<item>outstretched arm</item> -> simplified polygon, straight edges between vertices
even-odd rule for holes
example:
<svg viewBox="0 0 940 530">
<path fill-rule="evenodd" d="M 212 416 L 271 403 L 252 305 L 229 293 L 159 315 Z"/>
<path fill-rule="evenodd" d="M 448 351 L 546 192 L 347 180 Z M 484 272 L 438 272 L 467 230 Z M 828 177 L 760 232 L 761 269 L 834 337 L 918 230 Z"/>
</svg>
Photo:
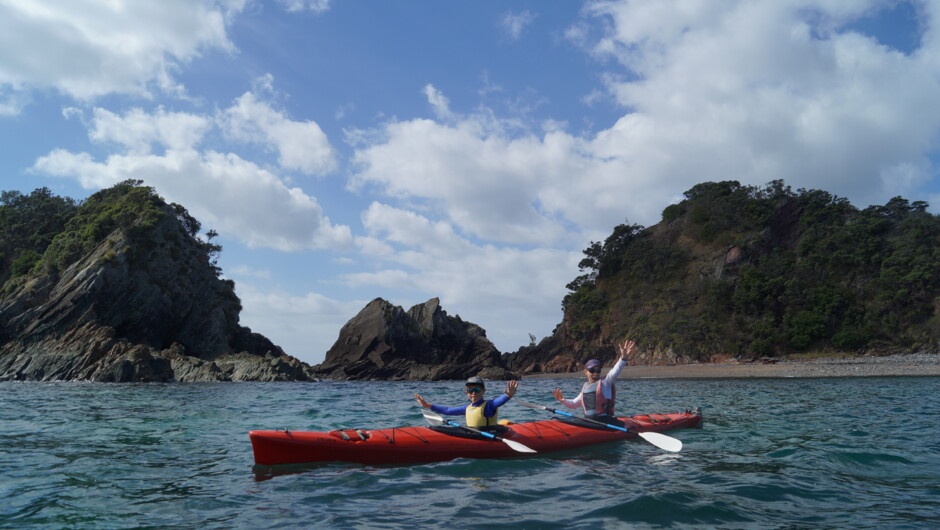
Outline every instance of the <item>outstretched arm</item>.
<svg viewBox="0 0 940 530">
<path fill-rule="evenodd" d="M 552 390 L 552 394 L 558 402 L 564 405 L 569 408 L 576 408 L 580 406 L 581 400 L 581 396 L 579 393 L 578 397 L 573 400 L 568 400 L 563 398 L 562 392 L 559 387 Z"/>
</svg>

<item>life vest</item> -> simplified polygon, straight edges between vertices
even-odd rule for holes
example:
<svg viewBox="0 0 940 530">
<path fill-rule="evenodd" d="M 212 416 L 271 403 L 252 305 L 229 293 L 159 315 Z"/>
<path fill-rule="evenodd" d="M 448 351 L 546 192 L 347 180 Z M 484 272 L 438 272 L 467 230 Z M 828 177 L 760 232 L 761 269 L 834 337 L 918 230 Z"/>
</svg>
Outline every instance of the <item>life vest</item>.
<svg viewBox="0 0 940 530">
<path fill-rule="evenodd" d="M 477 407 L 472 404 L 468 405 L 466 409 L 466 426 L 476 428 L 484 428 L 496 426 L 498 425 L 498 408 L 492 417 L 485 417 L 484 412 L 485 406 L 488 401 L 484 400 Z"/>
<path fill-rule="evenodd" d="M 602 381 L 598 381 L 593 383 L 584 383 L 582 390 L 582 404 L 584 408 L 585 416 L 606 415 L 614 417 L 614 407 L 616 396 L 616 387 L 611 385 L 611 396 L 609 399 L 604 396 L 602 386 Z"/>
</svg>

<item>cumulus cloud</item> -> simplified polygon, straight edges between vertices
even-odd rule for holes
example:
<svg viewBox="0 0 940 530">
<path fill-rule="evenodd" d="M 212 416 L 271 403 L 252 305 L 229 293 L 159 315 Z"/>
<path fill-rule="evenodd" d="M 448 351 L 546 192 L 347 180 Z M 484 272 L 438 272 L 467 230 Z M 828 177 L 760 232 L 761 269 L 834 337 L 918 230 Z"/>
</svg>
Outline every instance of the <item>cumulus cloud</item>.
<svg viewBox="0 0 940 530">
<path fill-rule="evenodd" d="M 157 2 L 58 2 L 50 0 L 32 0 L 28 2 L 0 2 L 0 88 L 5 86 L 17 90 L 50 87 L 76 98 L 87 99 L 111 93 L 150 96 L 153 88 L 165 93 L 182 94 L 185 89 L 175 80 L 174 71 L 206 52 L 216 50 L 227 53 L 235 49 L 226 34 L 226 20 L 243 8 L 243 1 L 214 2 L 210 1 L 168 0 Z"/>
<path fill-rule="evenodd" d="M 321 362 L 325 354 L 336 340 L 340 329 L 367 304 L 368 300 L 341 301 L 317 293 L 293 294 L 278 290 L 271 291 L 260 288 L 249 281 L 239 280 L 236 284 L 236 293 L 242 301 L 243 309 L 240 315 L 240 323 L 255 331 L 264 330 L 263 334 L 289 354 L 311 363 Z"/>
<path fill-rule="evenodd" d="M 609 76 L 608 88 L 621 104 L 632 111 L 598 138 L 608 151 L 654 179 L 690 183 L 701 180 L 736 179 L 760 183 L 781 177 L 794 186 L 824 188 L 863 203 L 882 202 L 893 194 L 914 192 L 937 172 L 928 159 L 940 125 L 940 107 L 932 103 L 938 88 L 936 12 L 929 7 L 921 48 L 909 55 L 882 44 L 873 37 L 851 29 L 851 22 L 890 6 L 882 2 L 828 3 L 801 1 L 775 2 L 605 2 L 592 5 L 594 15 L 614 21 L 609 31 L 593 44 L 594 53 L 615 58 L 625 68 L 624 76 Z"/>
<path fill-rule="evenodd" d="M 204 223 L 253 247 L 267 247 L 287 251 L 328 248 L 341 249 L 351 247 L 353 240 L 349 227 L 330 223 L 316 199 L 299 188 L 286 186 L 278 175 L 234 153 L 199 148 L 202 138 L 216 123 L 209 117 L 156 109 L 152 114 L 136 108 L 121 115 L 96 107 L 89 127 L 89 136 L 94 142 L 116 144 L 124 148 L 122 153 L 111 154 L 103 161 L 97 161 L 89 154 L 57 149 L 36 160 L 32 170 L 52 175 L 75 178 L 87 189 L 103 188 L 131 177 L 141 179 L 156 189 L 169 200 L 183 204 Z M 270 108 L 251 98 L 252 104 L 261 109 L 256 115 L 241 116 L 241 125 L 247 130 L 264 130 L 274 122 L 274 128 L 282 127 L 290 130 L 294 123 L 279 114 L 272 121 Z M 300 131 L 309 132 L 310 122 L 297 124 Z M 232 108 L 237 108 L 244 103 L 244 97 Z M 227 118 L 222 125 L 231 124 Z"/>
<path fill-rule="evenodd" d="M 924 9 L 922 47 L 905 54 L 853 29 L 850 22 L 877 12 L 886 3 L 752 2 L 676 2 L 602 2 L 590 5 L 587 19 L 572 33 L 597 56 L 616 59 L 621 68 L 607 73 L 604 86 L 625 111 L 610 128 L 585 136 L 568 133 L 562 126 L 521 128 L 485 109 L 464 115 L 452 109 L 445 95 L 429 84 L 424 91 L 437 119 L 392 120 L 360 137 L 350 187 L 376 186 L 388 197 L 445 219 L 456 233 L 499 243 L 582 247 L 590 239 L 600 238 L 624 220 L 649 225 L 659 221 L 662 209 L 699 181 L 733 179 L 758 186 L 780 178 L 796 188 L 821 188 L 842 195 L 862 206 L 917 192 L 938 173 L 930 157 L 936 153 L 940 108 L 932 102 L 940 88 L 940 41 L 934 8 Z"/>
<path fill-rule="evenodd" d="M 400 199 L 425 199 L 432 210 L 444 217 L 462 234 L 502 243 L 542 245 L 581 245 L 587 236 L 577 231 L 609 230 L 623 220 L 627 212 L 640 213 L 645 218 L 653 218 L 666 204 L 633 200 L 656 184 L 641 174 L 631 176 L 629 164 L 610 143 L 609 133 L 590 139 L 573 136 L 554 125 L 541 133 L 514 134 L 516 126 L 496 120 L 488 113 L 456 116 L 451 124 L 424 119 L 388 122 L 372 134 L 363 136 L 370 141 L 358 149 L 354 156 L 356 171 L 349 183 L 354 188 L 377 184 L 388 196 Z"/>
<path fill-rule="evenodd" d="M 274 174 L 235 154 L 192 150 L 168 150 L 162 155 L 129 154 L 108 156 L 104 162 L 95 161 L 88 153 L 73 153 L 59 149 L 37 159 L 32 170 L 52 175 L 76 178 L 84 187 L 92 189 L 106 187 L 130 177 L 142 179 L 171 201 L 186 205 L 187 209 L 208 226 L 242 241 L 250 247 L 266 247 L 286 251 L 293 251 L 309 248 L 343 248 L 353 243 L 348 227 L 332 225 L 315 198 L 304 193 L 301 189 L 288 187 Z"/>
<path fill-rule="evenodd" d="M 363 213 L 363 224 L 371 241 L 386 241 L 404 248 L 393 253 L 381 251 L 372 256 L 381 264 L 371 271 L 345 274 L 340 277 L 352 287 L 370 286 L 391 289 L 405 289 L 440 297 L 449 315 L 460 314 L 487 329 L 491 340 L 507 349 L 525 343 L 528 331 L 544 337 L 552 332 L 546 323 L 557 323 L 561 317 L 560 302 L 566 292 L 564 287 L 577 273 L 577 263 L 583 257 L 580 252 L 543 248 L 530 250 L 486 244 L 475 244 L 457 234 L 448 223 L 431 219 L 411 211 L 376 202 Z M 426 300 L 394 301 L 401 306 Z M 373 247 L 361 246 L 361 251 L 368 255 Z"/>
<path fill-rule="evenodd" d="M 235 104 L 222 112 L 221 119 L 224 132 L 232 138 L 242 141 L 256 142 L 277 151 L 279 155 L 279 164 L 286 169 L 298 170 L 308 174 L 324 174 L 335 170 L 337 165 L 335 152 L 326 135 L 315 121 L 300 122 L 291 120 L 281 111 L 274 108 L 270 103 L 260 100 L 253 92 L 247 92 L 236 100 Z"/>
<path fill-rule="evenodd" d="M 160 106 L 152 113 L 148 113 L 140 108 L 133 108 L 122 116 L 101 108 L 93 109 L 92 129 L 88 132 L 90 139 L 96 142 L 105 143 L 109 142 L 118 144 L 126 148 L 130 153 L 143 155 L 150 154 L 155 145 L 174 150 L 194 149 L 212 125 L 212 121 L 203 116 L 179 112 L 168 112 Z"/>
</svg>

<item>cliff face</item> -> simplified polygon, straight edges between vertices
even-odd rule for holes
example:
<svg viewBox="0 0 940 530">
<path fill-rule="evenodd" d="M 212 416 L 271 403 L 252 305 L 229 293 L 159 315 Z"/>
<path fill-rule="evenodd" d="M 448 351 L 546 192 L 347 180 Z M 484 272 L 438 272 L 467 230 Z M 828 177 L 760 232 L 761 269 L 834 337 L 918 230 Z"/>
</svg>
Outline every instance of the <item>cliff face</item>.
<svg viewBox="0 0 940 530">
<path fill-rule="evenodd" d="M 406 310 L 377 297 L 341 328 L 339 337 L 327 354 L 324 362 L 314 368 L 317 375 L 333 379 L 378 380 L 438 380 L 461 379 L 478 376 L 488 379 L 514 379 L 519 377 L 506 370 L 501 362 L 499 350 L 485 337 L 485 331 L 477 325 L 447 315 L 436 298 Z"/>
<path fill-rule="evenodd" d="M 220 279 L 204 248 L 181 224 L 178 211 L 154 195 L 150 199 L 159 214 L 152 222 L 133 221 L 111 231 L 91 249 L 61 271 L 47 266 L 18 282 L 10 283 L 0 297 L 0 380 L 82 380 L 124 382 L 133 381 L 310 380 L 309 366 L 289 356 L 269 340 L 237 324 L 241 307 L 232 282 Z"/>
</svg>

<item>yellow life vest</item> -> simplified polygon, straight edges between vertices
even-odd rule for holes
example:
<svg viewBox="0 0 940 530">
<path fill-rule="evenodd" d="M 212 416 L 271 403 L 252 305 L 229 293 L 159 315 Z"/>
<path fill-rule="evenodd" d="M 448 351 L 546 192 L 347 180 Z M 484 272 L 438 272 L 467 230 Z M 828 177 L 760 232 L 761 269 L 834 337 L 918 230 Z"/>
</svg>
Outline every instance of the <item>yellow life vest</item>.
<svg viewBox="0 0 940 530">
<path fill-rule="evenodd" d="M 478 406 L 468 405 L 466 409 L 466 426 L 476 428 L 490 427 L 498 425 L 498 408 L 492 417 L 484 417 L 484 411 L 487 401 L 483 400 Z"/>
</svg>

